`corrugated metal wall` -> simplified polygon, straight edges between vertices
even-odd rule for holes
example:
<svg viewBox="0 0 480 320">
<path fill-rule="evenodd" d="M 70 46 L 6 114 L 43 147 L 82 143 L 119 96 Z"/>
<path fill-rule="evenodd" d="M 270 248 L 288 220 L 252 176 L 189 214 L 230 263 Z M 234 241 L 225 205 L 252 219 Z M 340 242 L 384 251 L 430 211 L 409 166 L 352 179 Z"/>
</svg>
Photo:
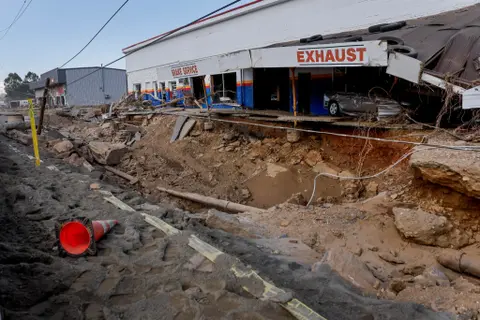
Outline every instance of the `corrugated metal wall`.
<svg viewBox="0 0 480 320">
<path fill-rule="evenodd" d="M 96 72 L 81 80 L 67 86 L 66 95 L 66 100 L 69 106 L 83 106 L 107 104 L 117 101 L 126 93 L 126 70 L 112 69 L 105 68 Z M 85 68 L 67 69 L 66 72 L 67 84 L 83 77 L 97 69 L 98 68 L 93 67 L 91 68 Z"/>
</svg>

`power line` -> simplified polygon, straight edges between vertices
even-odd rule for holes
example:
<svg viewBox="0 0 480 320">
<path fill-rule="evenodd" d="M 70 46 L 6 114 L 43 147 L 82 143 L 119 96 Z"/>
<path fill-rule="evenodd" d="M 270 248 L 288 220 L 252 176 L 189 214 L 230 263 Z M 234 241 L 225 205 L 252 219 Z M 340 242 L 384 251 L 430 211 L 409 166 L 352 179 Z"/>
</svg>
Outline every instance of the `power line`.
<svg viewBox="0 0 480 320">
<path fill-rule="evenodd" d="M 4 34 L 0 39 L 1 40 L 8 34 L 10 30 L 13 26 L 22 16 L 28 8 L 32 2 L 34 0 L 30 0 L 23 10 L 19 13 L 9 27 L 7 27 Z M 22 6 L 23 8 L 23 5 Z"/>
<path fill-rule="evenodd" d="M 99 30 L 90 40 L 81 50 L 70 59 L 61 66 L 58 68 L 62 68 L 74 59 L 84 51 L 90 44 L 100 33 L 108 24 L 117 14 L 129 1 L 130 0 L 126 0 L 114 13 L 107 21 Z"/>
<path fill-rule="evenodd" d="M 20 13 L 24 7 L 26 3 L 26 0 L 24 0 L 21 7 L 20 8 L 14 18 L 12 22 L 9 26 L 4 29 L 0 30 L 0 32 L 3 32 L 9 29 L 13 25 Z"/>
<path fill-rule="evenodd" d="M 100 67 L 84 76 L 69 83 L 67 83 L 67 86 L 82 80 L 87 77 L 96 72 L 109 66 L 138 51 L 145 48 L 157 43 L 176 32 L 186 28 L 199 22 L 237 3 L 243 0 L 237 0 L 232 2 L 201 17 L 191 22 L 173 30 L 167 33 L 153 41 L 144 46 L 131 51 L 124 55 Z"/>
</svg>

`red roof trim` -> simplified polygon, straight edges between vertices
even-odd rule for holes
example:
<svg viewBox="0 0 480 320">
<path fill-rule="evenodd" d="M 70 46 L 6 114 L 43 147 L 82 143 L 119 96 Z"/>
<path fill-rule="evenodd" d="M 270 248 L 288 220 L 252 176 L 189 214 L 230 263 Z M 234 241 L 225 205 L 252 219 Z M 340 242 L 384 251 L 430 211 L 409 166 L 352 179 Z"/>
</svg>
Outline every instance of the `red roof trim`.
<svg viewBox="0 0 480 320">
<path fill-rule="evenodd" d="M 245 4 L 225 11 L 214 15 L 199 21 L 194 24 L 193 25 L 207 21 L 237 10 L 256 4 L 265 0 L 255 0 L 253 1 Z M 150 38 L 134 44 L 122 49 L 122 51 L 129 49 L 138 45 L 160 37 L 170 32 L 175 31 L 180 28 L 178 28 L 163 33 L 159 35 Z"/>
</svg>

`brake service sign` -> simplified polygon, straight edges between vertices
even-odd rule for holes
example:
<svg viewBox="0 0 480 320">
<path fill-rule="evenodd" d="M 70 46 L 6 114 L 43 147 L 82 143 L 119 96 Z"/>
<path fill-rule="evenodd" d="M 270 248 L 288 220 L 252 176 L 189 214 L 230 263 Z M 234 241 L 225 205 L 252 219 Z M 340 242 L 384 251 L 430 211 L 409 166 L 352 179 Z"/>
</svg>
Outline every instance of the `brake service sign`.
<svg viewBox="0 0 480 320">
<path fill-rule="evenodd" d="M 171 68 L 171 73 L 173 78 L 181 78 L 195 76 L 199 74 L 199 70 L 197 65 L 195 64 L 191 64 L 189 65 L 179 66 L 175 66 Z"/>
<path fill-rule="evenodd" d="M 369 62 L 367 48 L 363 45 L 354 45 L 352 46 L 343 46 L 321 47 L 298 48 L 296 54 L 297 63 L 301 66 L 310 65 L 333 65 L 331 66 L 340 65 L 365 65 Z"/>
</svg>

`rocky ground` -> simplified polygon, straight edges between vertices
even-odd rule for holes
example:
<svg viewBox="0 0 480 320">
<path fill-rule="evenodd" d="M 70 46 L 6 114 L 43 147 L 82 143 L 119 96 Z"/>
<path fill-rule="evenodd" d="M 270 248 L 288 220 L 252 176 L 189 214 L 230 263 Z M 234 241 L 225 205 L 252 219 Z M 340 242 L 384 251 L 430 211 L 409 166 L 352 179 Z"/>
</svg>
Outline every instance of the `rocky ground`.
<svg viewBox="0 0 480 320">
<path fill-rule="evenodd" d="M 379 172 L 413 149 L 407 145 L 329 136 L 303 136 L 299 142 L 288 141 L 283 130 L 261 130 L 241 125 L 214 124 L 214 130 L 204 130 L 203 121 L 198 121 L 188 137 L 172 143 L 170 139 L 177 118 L 173 116 L 140 116 L 113 122 L 86 122 L 49 114 L 47 135 L 41 144 L 51 150 L 56 157 L 82 170 L 85 159 L 95 166 L 91 176 L 132 188 L 127 181 L 103 170 L 96 154 L 91 154 L 91 142 L 100 141 L 117 144 L 124 150 L 115 167 L 140 180 L 133 188 L 152 202 L 168 203 L 172 206 L 199 213 L 203 225 L 230 233 L 226 234 L 195 226 L 195 230 L 224 250 L 238 255 L 274 280 L 289 284 L 299 296 L 315 305 L 325 297 L 303 293 L 301 285 L 308 287 L 307 282 L 296 285 L 281 277 L 296 275 L 300 279 L 309 279 L 320 271 L 319 286 L 332 277 L 331 271 L 327 277 L 324 268 L 334 270 L 355 289 L 376 298 L 366 301 L 340 297 L 346 301 L 361 301 L 363 316 L 369 318 L 367 310 L 377 298 L 420 303 L 434 310 L 445 311 L 462 319 L 475 319 L 479 318 L 480 280 L 471 274 L 455 272 L 439 263 L 438 257 L 444 255 L 448 249 L 475 256 L 480 238 L 478 222 L 480 172 L 476 163 L 477 153 L 472 151 L 430 150 L 415 153 L 411 158 L 380 177 L 360 182 L 342 181 L 324 177 L 319 177 L 312 207 L 304 206 L 311 195 L 313 178 L 321 171 L 340 176 L 369 175 Z M 156 185 L 211 196 L 268 209 L 264 214 L 245 213 L 234 216 L 211 211 L 195 203 L 173 198 L 156 190 Z M 430 132 L 405 132 L 370 129 L 341 130 L 331 128 L 331 132 L 350 133 L 379 137 L 455 145 L 466 145 L 461 141 L 454 142 L 451 137 Z M 332 319 L 353 319 L 357 305 L 343 316 L 335 304 L 328 308 L 319 303 L 316 310 Z M 284 261 L 302 264 L 298 271 L 287 263 L 285 269 L 272 274 L 266 271 L 275 264 L 279 265 Z M 174 220 L 182 228 L 190 228 L 189 222 Z M 393 320 L 397 311 L 388 311 Z M 337 279 L 330 283 L 335 288 Z M 250 255 L 248 250 L 259 254 Z M 250 246 L 240 245 L 246 241 Z"/>
</svg>

